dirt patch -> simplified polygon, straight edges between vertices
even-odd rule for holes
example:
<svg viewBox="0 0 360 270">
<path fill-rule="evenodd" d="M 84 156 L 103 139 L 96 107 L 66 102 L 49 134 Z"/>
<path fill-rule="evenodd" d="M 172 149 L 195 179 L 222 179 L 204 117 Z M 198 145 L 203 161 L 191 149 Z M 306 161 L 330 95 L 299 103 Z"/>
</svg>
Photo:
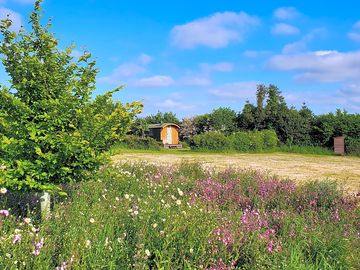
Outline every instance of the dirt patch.
<svg viewBox="0 0 360 270">
<path fill-rule="evenodd" d="M 198 153 L 190 154 L 176 154 L 132 153 L 123 153 L 112 157 L 113 162 L 122 161 L 141 161 L 145 160 L 151 162 L 159 164 L 172 164 L 179 163 L 183 161 L 191 161 L 205 163 L 220 168 L 231 167 L 248 168 L 265 171 L 264 170 L 277 175 L 300 181 L 329 179 L 338 181 L 345 189 L 353 191 L 360 191 L 360 158 L 355 157 L 333 156 L 311 156 L 296 154 L 274 153 L 268 154 L 202 154 Z"/>
</svg>

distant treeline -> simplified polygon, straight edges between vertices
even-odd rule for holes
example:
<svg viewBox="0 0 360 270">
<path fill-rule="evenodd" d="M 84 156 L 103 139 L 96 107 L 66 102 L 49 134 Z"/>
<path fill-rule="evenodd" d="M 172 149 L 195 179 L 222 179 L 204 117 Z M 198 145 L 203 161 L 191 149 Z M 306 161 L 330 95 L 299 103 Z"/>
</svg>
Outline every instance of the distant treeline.
<svg viewBox="0 0 360 270">
<path fill-rule="evenodd" d="M 331 148 L 333 143 L 333 137 L 343 135 L 346 137 L 347 153 L 360 154 L 360 114 L 351 114 L 339 109 L 334 113 L 329 113 L 320 115 L 316 115 L 304 104 L 299 110 L 294 107 L 289 107 L 277 86 L 271 84 L 268 86 L 261 84 L 257 86 L 256 101 L 256 105 L 247 101 L 241 111 L 237 112 L 229 108 L 222 107 L 215 109 L 210 113 L 205 114 L 179 120 L 173 112 L 162 112 L 142 118 L 138 118 L 135 122 L 132 129 L 132 134 L 142 136 L 146 136 L 147 124 L 171 122 L 179 124 L 181 128 L 180 132 L 181 140 L 193 144 L 197 135 L 209 132 L 218 132 L 227 135 L 242 131 L 251 131 L 274 130 L 279 140 L 280 144 L 292 146 L 318 146 Z"/>
</svg>

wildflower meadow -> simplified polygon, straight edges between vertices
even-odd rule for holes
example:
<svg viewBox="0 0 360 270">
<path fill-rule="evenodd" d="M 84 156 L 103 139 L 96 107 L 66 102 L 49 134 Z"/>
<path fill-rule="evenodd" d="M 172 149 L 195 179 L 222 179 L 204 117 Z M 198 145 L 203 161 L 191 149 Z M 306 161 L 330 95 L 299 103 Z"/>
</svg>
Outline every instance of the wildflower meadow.
<svg viewBox="0 0 360 270">
<path fill-rule="evenodd" d="M 121 163 L 104 167 L 90 181 L 64 185 L 63 189 L 69 195 L 55 198 L 49 218 L 42 220 L 31 207 L 13 203 L 15 197 L 21 194 L 1 188 L 0 211 L 0 269 L 212 269 L 360 269 L 360 249 L 359 194 L 345 194 L 332 182 L 309 182 L 300 186 L 293 181 L 250 170 L 229 169 L 218 171 L 200 164 L 184 163 L 177 166 L 162 166 L 146 163 Z"/>
</svg>

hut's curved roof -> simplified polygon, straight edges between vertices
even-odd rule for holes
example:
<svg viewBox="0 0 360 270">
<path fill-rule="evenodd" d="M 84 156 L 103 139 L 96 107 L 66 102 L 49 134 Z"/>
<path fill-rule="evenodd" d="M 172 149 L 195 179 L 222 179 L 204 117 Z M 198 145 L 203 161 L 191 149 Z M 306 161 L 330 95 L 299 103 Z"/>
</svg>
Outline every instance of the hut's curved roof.
<svg viewBox="0 0 360 270">
<path fill-rule="evenodd" d="M 149 127 L 149 129 L 159 128 L 163 128 L 169 126 L 177 126 L 175 127 L 180 128 L 180 126 L 174 123 L 163 123 L 161 124 L 151 124 L 147 127 Z"/>
</svg>

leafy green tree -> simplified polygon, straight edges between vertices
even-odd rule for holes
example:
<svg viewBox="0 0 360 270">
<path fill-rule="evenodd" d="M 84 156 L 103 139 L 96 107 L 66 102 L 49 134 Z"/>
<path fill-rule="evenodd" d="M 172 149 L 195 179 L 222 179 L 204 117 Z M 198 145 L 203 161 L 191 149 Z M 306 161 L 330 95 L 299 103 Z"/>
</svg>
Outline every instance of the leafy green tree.
<svg viewBox="0 0 360 270">
<path fill-rule="evenodd" d="M 264 129 L 265 127 L 265 121 L 266 115 L 264 106 L 264 102 L 268 91 L 266 86 L 263 84 L 259 84 L 261 85 L 257 85 L 257 89 L 256 98 L 257 104 L 255 114 L 255 129 L 260 130 Z"/>
<path fill-rule="evenodd" d="M 210 118 L 210 114 L 202 114 L 204 115 L 199 115 L 194 117 L 194 121 L 196 129 L 196 134 L 198 134 L 211 131 L 213 130 L 211 124 Z"/>
<path fill-rule="evenodd" d="M 155 115 L 150 115 L 146 117 L 145 116 L 145 121 L 149 124 L 154 124 L 171 123 L 180 124 L 180 120 L 177 118 L 175 113 L 171 112 L 162 112 L 158 111 Z"/>
<path fill-rule="evenodd" d="M 245 104 L 241 113 L 239 113 L 238 118 L 238 125 L 239 129 L 244 130 L 254 130 L 255 128 L 256 111 L 256 107 L 248 101 Z"/>
<path fill-rule="evenodd" d="M 0 31 L 3 37 L 0 47 L 3 65 L 10 78 L 10 88 L 3 86 L 0 91 L 0 163 L 3 168 L 0 172 L 0 185 L 12 189 L 29 189 L 56 190 L 57 184 L 83 180 L 90 176 L 101 164 L 100 154 L 110 146 L 112 142 L 122 137 L 126 132 L 134 116 L 141 111 L 141 105 L 137 103 L 123 105 L 119 102 L 114 102 L 111 97 L 119 88 L 93 100 L 90 96 L 95 89 L 95 78 L 98 72 L 90 54 L 86 52 L 76 60 L 71 57 L 72 47 L 67 48 L 63 51 L 58 49 L 58 41 L 50 31 L 51 21 L 44 27 L 40 24 L 41 15 L 41 1 L 36 1 L 34 9 L 30 17 L 31 30 L 27 32 L 24 28 L 17 32 L 10 31 L 12 23 L 10 19 L 6 19 L 1 22 Z"/>
<path fill-rule="evenodd" d="M 212 111 L 210 115 L 210 124 L 212 128 L 212 130 L 216 131 L 220 131 L 228 134 L 233 132 L 236 130 L 237 126 L 236 122 L 237 116 L 235 111 L 229 108 L 221 107 Z"/>
<path fill-rule="evenodd" d="M 180 139 L 189 142 L 197 133 L 197 129 L 195 123 L 195 119 L 193 118 L 184 118 L 180 126 Z"/>
<path fill-rule="evenodd" d="M 137 117 L 131 126 L 130 134 L 135 135 L 141 137 L 145 137 L 147 132 L 149 128 L 149 124 L 147 122 L 144 118 Z"/>
</svg>

